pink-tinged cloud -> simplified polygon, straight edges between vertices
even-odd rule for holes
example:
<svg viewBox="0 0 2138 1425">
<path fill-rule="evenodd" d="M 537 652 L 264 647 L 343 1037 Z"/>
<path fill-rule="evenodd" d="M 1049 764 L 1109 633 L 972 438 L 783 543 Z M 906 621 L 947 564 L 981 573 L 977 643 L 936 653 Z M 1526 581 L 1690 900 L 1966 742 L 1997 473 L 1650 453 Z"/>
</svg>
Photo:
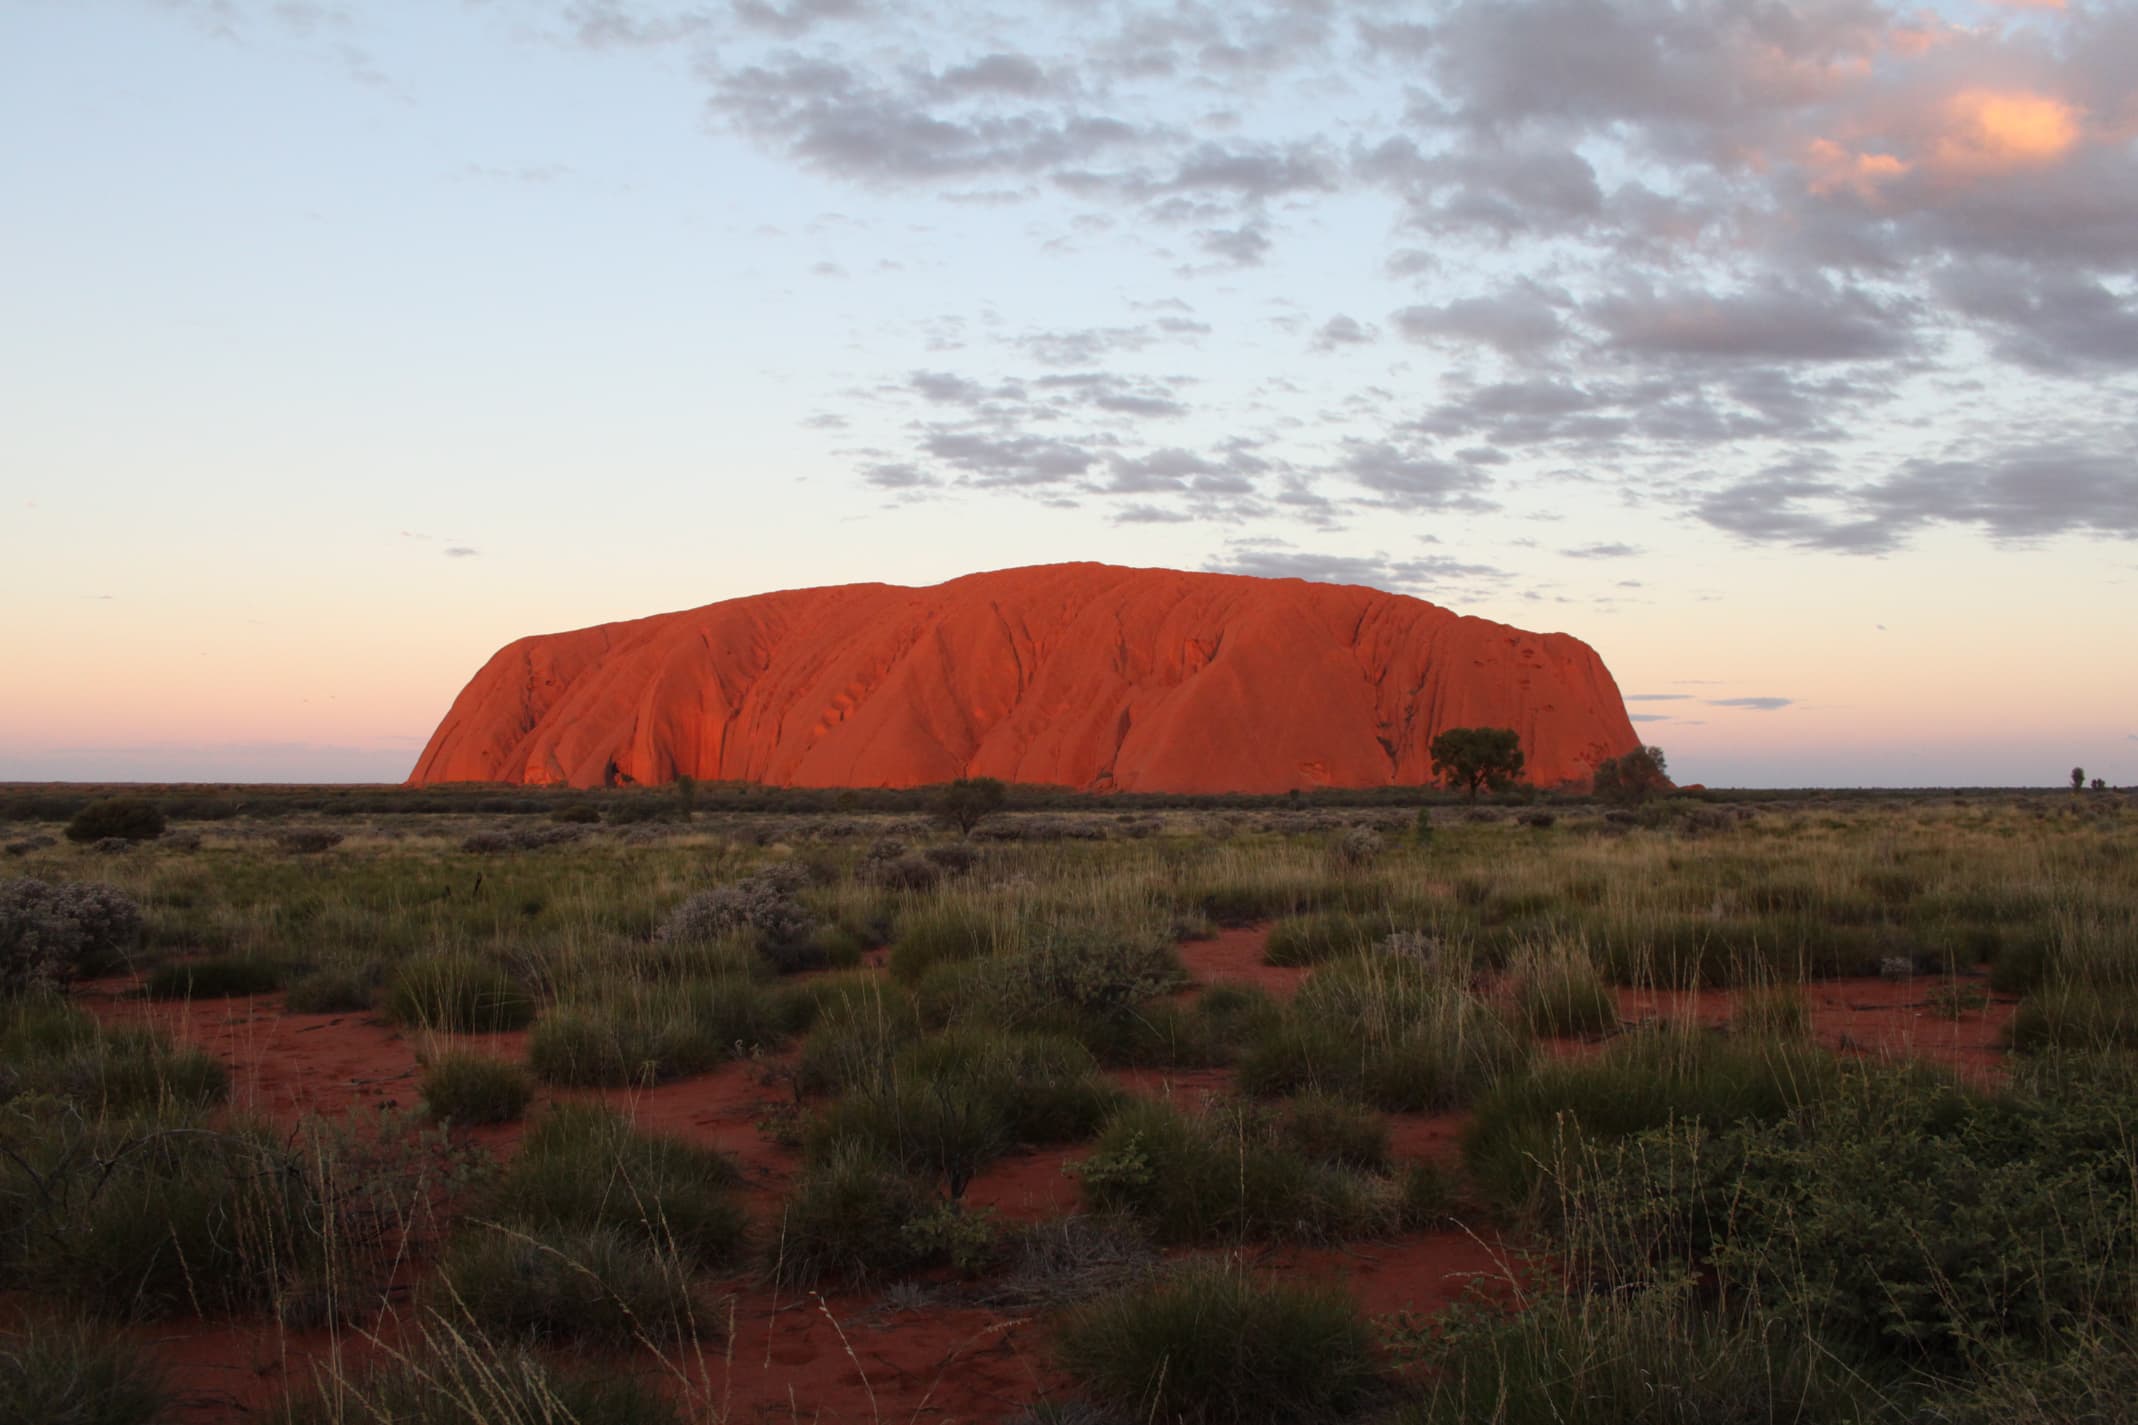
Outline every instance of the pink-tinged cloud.
<svg viewBox="0 0 2138 1425">
<path fill-rule="evenodd" d="M 1813 141 L 1807 148 L 1804 163 L 1810 175 L 1810 190 L 1821 197 L 1842 190 L 1851 191 L 1866 201 L 1875 200 L 1884 184 L 1905 174 L 1912 166 L 1909 162 L 1889 153 L 1875 152 L 1853 152 L 1833 140 L 1822 138 Z"/>
<path fill-rule="evenodd" d="M 2080 140 L 2083 128 L 2074 106 L 2051 96 L 2029 92 L 1974 89 L 1951 96 L 1943 110 L 1944 129 L 1932 153 L 1933 164 L 1944 172 L 1966 176 L 2007 172 L 2022 168 L 2046 166 L 2062 159 Z"/>
</svg>

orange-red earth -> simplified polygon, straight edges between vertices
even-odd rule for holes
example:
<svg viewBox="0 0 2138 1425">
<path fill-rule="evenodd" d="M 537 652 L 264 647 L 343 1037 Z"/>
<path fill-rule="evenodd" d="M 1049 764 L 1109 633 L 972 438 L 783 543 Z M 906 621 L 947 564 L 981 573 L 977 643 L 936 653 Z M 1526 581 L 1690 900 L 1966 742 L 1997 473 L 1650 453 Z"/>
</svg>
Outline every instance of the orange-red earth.
<svg viewBox="0 0 2138 1425">
<path fill-rule="evenodd" d="M 980 573 L 927 588 L 861 584 L 770 593 L 642 619 L 519 639 L 494 654 L 458 696 L 410 774 L 413 785 L 468 781 L 587 786 L 694 779 L 792 786 L 919 786 L 971 775 L 1089 790 L 1273 793 L 1297 788 L 1420 785 L 1433 781 L 1429 743 L 1447 727 L 1512 727 L 1525 750 L 1527 779 L 1541 786 L 1587 783 L 1597 763 L 1639 746 L 1614 680 L 1593 648 L 1566 633 L 1533 633 L 1366 587 L 1077 563 Z"/>
</svg>

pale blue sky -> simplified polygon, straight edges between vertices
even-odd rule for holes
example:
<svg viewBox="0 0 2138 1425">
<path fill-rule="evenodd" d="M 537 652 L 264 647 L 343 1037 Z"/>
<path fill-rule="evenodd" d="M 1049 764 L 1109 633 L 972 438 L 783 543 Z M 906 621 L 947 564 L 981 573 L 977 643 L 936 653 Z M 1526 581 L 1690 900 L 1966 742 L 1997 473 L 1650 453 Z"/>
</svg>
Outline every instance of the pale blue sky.
<svg viewBox="0 0 2138 1425">
<path fill-rule="evenodd" d="M 2073 763 L 2138 781 L 2138 407 L 2137 7 L 1663 4 L 1658 0 L 879 5 L 863 0 L 281 4 L 234 0 L 12 0 L 0 16 L 0 182 L 0 667 L 0 778 L 397 779 L 464 678 L 510 637 L 809 583 L 933 581 L 978 569 L 1076 558 L 1364 581 L 1595 644 L 1680 776 L 1720 784 L 2053 782 Z"/>
</svg>

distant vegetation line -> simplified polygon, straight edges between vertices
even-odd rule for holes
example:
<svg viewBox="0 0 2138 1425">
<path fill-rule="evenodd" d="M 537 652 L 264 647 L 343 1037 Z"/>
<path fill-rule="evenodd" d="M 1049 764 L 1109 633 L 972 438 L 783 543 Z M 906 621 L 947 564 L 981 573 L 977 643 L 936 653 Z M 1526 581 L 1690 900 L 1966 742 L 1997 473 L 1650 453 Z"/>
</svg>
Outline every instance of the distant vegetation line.
<svg viewBox="0 0 2138 1425">
<path fill-rule="evenodd" d="M 592 790 L 478 783 L 416 789 L 389 784 L 102 783 L 0 783 L 0 822 L 65 822 L 91 802 L 116 795 L 151 798 L 173 820 L 218 820 L 240 816 L 422 814 L 544 815 L 582 806 L 618 822 L 662 819 L 680 804 L 675 786 Z M 1067 788 L 1014 783 L 1007 788 L 1007 811 L 1261 810 L 1288 807 L 1351 808 L 1457 804 L 1462 794 L 1439 786 L 1301 789 L 1287 794 L 1086 793 Z M 698 783 L 691 792 L 691 806 L 702 812 L 925 814 L 941 796 L 941 788 L 795 788 L 746 783 Z M 1811 788 L 1788 789 L 1693 788 L 1676 790 L 1674 797 L 1707 802 L 1786 802 L 1817 798 L 1860 802 L 1957 795 L 2041 795 L 2047 787 Z M 1601 800 L 1591 794 L 1521 788 L 1481 798 L 1487 805 L 1586 805 Z"/>
</svg>

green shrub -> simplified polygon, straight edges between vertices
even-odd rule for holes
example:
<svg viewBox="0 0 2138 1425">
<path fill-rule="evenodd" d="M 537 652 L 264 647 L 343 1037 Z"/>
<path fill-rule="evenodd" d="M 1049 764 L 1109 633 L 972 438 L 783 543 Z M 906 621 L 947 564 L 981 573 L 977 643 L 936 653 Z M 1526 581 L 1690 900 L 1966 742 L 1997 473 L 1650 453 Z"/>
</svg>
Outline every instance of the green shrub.
<svg viewBox="0 0 2138 1425">
<path fill-rule="evenodd" d="M 150 1425 L 165 1418 L 170 1398 L 158 1368 L 136 1342 L 88 1325 L 55 1323 L 35 1317 L 0 1335 L 0 1419 L 27 1425 Z"/>
<path fill-rule="evenodd" d="M 438 1270 L 439 1294 L 486 1332 L 528 1340 L 587 1342 L 617 1346 L 640 1342 L 656 1345 L 706 1334 L 716 1325 L 680 1260 L 655 1248 L 644 1237 L 607 1228 L 528 1227 L 504 1224 L 470 1226 L 455 1239 Z"/>
<path fill-rule="evenodd" d="M 1131 1007 L 1180 986 L 1187 979 L 1176 948 L 1160 926 L 1147 923 L 1124 924 L 1059 921 L 1033 927 L 1019 952 L 999 957 L 994 964 L 1005 1022 L 1014 1023 L 1066 1007 L 1079 1011 L 1104 1014 Z"/>
<path fill-rule="evenodd" d="M 282 968 L 270 962 L 247 956 L 218 956 L 201 959 L 168 961 L 155 967 L 144 981 L 144 994 L 154 1001 L 231 998 L 268 993 L 279 987 L 282 979 Z"/>
<path fill-rule="evenodd" d="M 1945 1370 L 2014 1352 L 2043 1357 L 2105 1327 L 2126 1332 L 2138 1321 L 2138 1151 L 2128 1127 L 2138 1113 L 2138 1075 L 2077 1059 L 2054 1065 L 2008 1095 L 1972 1093 L 1928 1073 L 1867 1073 L 1858 1091 L 1839 1094 L 1773 1123 L 1749 1125 L 1712 1147 L 1728 1192 L 1729 1232 L 1718 1235 L 1711 1259 L 1724 1280 L 1755 1292 L 1785 1315 L 1814 1322 L 1832 1347 Z"/>
<path fill-rule="evenodd" d="M 524 1028 L 535 1016 L 533 996 L 500 966 L 470 955 L 454 953 L 413 958 L 400 965 L 389 984 L 385 1004 L 387 1016 L 399 1024 L 460 1033 L 494 1033 Z"/>
<path fill-rule="evenodd" d="M 727 1266 L 739 1260 L 745 1247 L 747 1220 L 733 1193 L 740 1175 L 728 1155 L 679 1140 L 639 1132 L 622 1116 L 595 1105 L 560 1104 L 551 1106 L 532 1126 L 521 1148 L 491 1191 L 486 1206 L 490 1216 L 538 1228 L 568 1231 L 601 1228 L 643 1241 L 649 1248 L 702 1267 Z"/>
<path fill-rule="evenodd" d="M 0 881 L 0 997 L 54 989 L 77 977 L 104 974 L 122 966 L 126 952 L 140 940 L 143 922 L 137 903 L 114 887 L 94 882 L 50 883 L 32 878 Z"/>
<path fill-rule="evenodd" d="M 110 838 L 133 840 L 151 840 L 163 834 L 166 826 L 164 814 L 154 802 L 139 797 L 115 797 L 94 801 L 83 807 L 66 825 L 65 834 L 69 840 L 79 843 L 91 843 Z"/>
<path fill-rule="evenodd" d="M 855 1142 L 836 1147 L 797 1177 L 781 1214 L 772 1271 L 782 1284 L 805 1287 L 828 1281 L 856 1285 L 897 1276 L 922 1264 L 924 1247 L 906 1235 L 907 1226 L 932 1211 L 935 1200 L 924 1185 Z"/>
<path fill-rule="evenodd" d="M 1099 1299 L 1072 1311 L 1057 1332 L 1057 1350 L 1063 1367 L 1095 1400 L 1129 1418 L 1223 1425 L 1228 1422 L 1328 1420 L 1366 1403 L 1379 1381 L 1371 1332 L 1353 1300 L 1339 1287 L 1254 1283 L 1241 1269 L 1199 1264 L 1143 1289 Z"/>
<path fill-rule="evenodd" d="M 433 1117 L 465 1125 L 493 1124 L 516 1121 L 523 1115 L 533 1095 L 533 1083 L 525 1069 L 516 1064 L 475 1053 L 449 1052 L 430 1065 L 419 1089 L 426 1109 Z"/>
</svg>

